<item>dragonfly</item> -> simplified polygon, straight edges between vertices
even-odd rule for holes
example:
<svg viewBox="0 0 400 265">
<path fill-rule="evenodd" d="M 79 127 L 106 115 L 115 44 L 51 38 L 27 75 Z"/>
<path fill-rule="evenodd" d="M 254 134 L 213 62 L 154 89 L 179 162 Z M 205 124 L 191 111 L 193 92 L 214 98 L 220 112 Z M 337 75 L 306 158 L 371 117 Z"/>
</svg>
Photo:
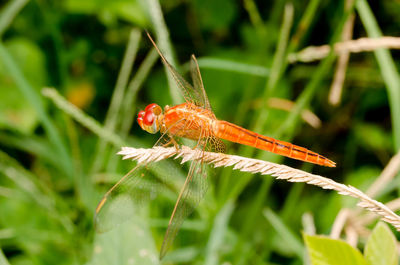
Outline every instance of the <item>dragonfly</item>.
<svg viewBox="0 0 400 265">
<path fill-rule="evenodd" d="M 224 152 L 225 146 L 221 139 L 245 145 L 295 159 L 328 167 L 336 167 L 335 163 L 327 158 L 308 149 L 256 133 L 229 122 L 217 119 L 212 109 L 205 91 L 198 63 L 195 56 L 191 55 L 190 70 L 193 86 L 187 82 L 167 60 L 148 32 L 148 37 L 159 54 L 163 63 L 173 78 L 183 95 L 185 102 L 175 106 L 165 106 L 164 110 L 158 105 L 154 103 L 150 104 L 143 110 L 138 113 L 137 121 L 142 129 L 152 134 L 160 132 L 161 136 L 154 146 L 174 145 L 179 149 L 179 139 L 183 138 L 194 140 L 195 144 L 193 149 L 201 155 L 204 151 Z M 207 170 L 202 160 L 198 159 L 191 162 L 186 179 L 180 191 L 169 221 L 160 252 L 160 260 L 165 256 L 185 218 L 192 212 L 203 197 L 206 191 L 206 182 Z M 150 174 L 146 173 L 145 165 L 140 164 L 135 167 L 111 188 L 104 196 L 97 206 L 95 221 L 98 228 L 109 226 L 106 216 L 108 214 L 114 215 L 121 214 L 112 219 L 120 221 L 126 219 L 123 209 L 117 209 L 121 204 L 113 205 L 112 201 L 121 194 L 129 194 L 136 201 L 140 200 L 137 189 Z"/>
</svg>

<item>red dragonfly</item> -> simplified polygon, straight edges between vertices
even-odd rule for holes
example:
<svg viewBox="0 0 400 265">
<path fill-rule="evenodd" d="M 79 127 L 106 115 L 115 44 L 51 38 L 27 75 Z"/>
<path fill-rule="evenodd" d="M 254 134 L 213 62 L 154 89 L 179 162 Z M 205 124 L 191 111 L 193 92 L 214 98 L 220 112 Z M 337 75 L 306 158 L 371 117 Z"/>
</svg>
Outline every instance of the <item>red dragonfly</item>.
<svg viewBox="0 0 400 265">
<path fill-rule="evenodd" d="M 163 111 L 161 107 L 154 103 L 147 106 L 144 111 L 139 111 L 137 120 L 141 128 L 150 133 L 154 134 L 160 131 L 162 135 L 155 145 L 174 144 L 178 149 L 177 138 L 187 138 L 196 141 L 194 149 L 201 153 L 205 150 L 220 152 L 224 151 L 224 145 L 221 139 L 254 147 L 288 157 L 328 167 L 335 167 L 335 163 L 327 158 L 305 148 L 259 134 L 223 120 L 218 120 L 212 110 L 204 88 L 198 64 L 196 58 L 192 54 L 190 67 L 193 86 L 186 81 L 165 58 L 149 34 L 147 35 L 159 54 L 163 63 L 170 72 L 185 98 L 185 103 L 171 107 L 166 106 Z M 203 196 L 206 190 L 204 180 L 207 173 L 201 160 L 192 162 L 186 180 L 181 190 L 170 218 L 168 226 L 160 252 L 160 259 L 164 256 L 174 239 L 183 221 L 194 209 Z M 138 165 L 126 175 L 107 192 L 96 208 L 96 225 L 101 228 L 109 225 L 105 215 L 110 214 L 116 214 L 119 210 L 109 202 L 120 194 L 133 193 L 133 189 L 150 174 L 140 172 L 144 165 Z M 122 217 L 114 217 L 120 222 L 126 218 Z"/>
</svg>

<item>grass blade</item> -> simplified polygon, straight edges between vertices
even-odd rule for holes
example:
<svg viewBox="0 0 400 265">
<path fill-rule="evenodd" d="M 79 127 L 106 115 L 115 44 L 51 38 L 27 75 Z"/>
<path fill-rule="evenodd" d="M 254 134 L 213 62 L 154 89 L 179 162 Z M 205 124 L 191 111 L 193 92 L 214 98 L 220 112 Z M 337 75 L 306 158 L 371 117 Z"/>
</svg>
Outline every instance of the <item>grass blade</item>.
<svg viewBox="0 0 400 265">
<path fill-rule="evenodd" d="M 136 110 L 134 104 L 138 91 L 147 77 L 151 69 L 155 63 L 158 56 L 157 51 L 153 48 L 148 54 L 139 68 L 136 74 L 129 83 L 126 94 L 124 98 L 121 117 L 120 135 L 123 137 L 127 136 L 132 125 L 133 124 L 134 116 Z"/>
<path fill-rule="evenodd" d="M 280 236 L 287 244 L 287 247 L 292 249 L 293 252 L 297 254 L 297 256 L 301 259 L 303 259 L 304 253 L 304 249 L 303 244 L 302 244 L 300 239 L 296 237 L 292 231 L 284 223 L 279 216 L 272 211 L 273 210 L 266 208 L 263 212 L 264 216 Z"/>
<path fill-rule="evenodd" d="M 136 57 L 141 35 L 139 29 L 132 29 L 130 33 L 129 41 L 126 49 L 120 70 L 114 90 L 111 101 L 105 120 L 104 126 L 109 132 L 114 132 L 118 123 L 118 117 L 121 117 L 120 112 L 125 94 L 125 88 L 126 88 L 133 65 L 133 63 Z M 106 154 L 107 142 L 103 139 L 109 139 L 107 138 L 100 138 L 98 142 L 95 154 L 93 161 L 92 172 L 97 172 L 100 168 L 105 159 Z"/>
<path fill-rule="evenodd" d="M 42 123 L 45 130 L 50 140 L 54 146 L 57 150 L 60 157 L 60 162 L 68 176 L 72 176 L 72 163 L 65 146 L 56 128 L 46 112 L 42 99 L 39 95 L 26 79 L 7 50 L 3 43 L 0 42 L 0 56 L 9 72 L 21 91 L 22 93 L 34 108 L 37 113 L 39 118 Z"/>
<path fill-rule="evenodd" d="M 157 38 L 157 44 L 167 60 L 171 63 L 172 66 L 176 67 L 177 65 L 176 61 L 173 55 L 168 29 L 164 20 L 160 4 L 158 0 L 150 0 L 146 1 L 148 10 Z M 165 69 L 168 79 L 170 91 L 170 95 L 174 104 L 175 105 L 182 102 L 182 97 L 178 88 L 173 78 L 166 67 Z"/>
<path fill-rule="evenodd" d="M 12 22 L 15 17 L 28 2 L 30 0 L 12 0 L 14 1 L 9 1 L 0 15 L 0 38 Z"/>
<path fill-rule="evenodd" d="M 400 78 L 393 60 L 388 49 L 376 49 L 374 53 L 381 71 L 382 76 L 386 86 L 388 94 L 391 113 L 391 117 L 393 129 L 393 136 L 395 144 L 395 152 L 400 149 Z M 356 2 L 356 8 L 358 12 L 369 37 L 374 38 L 378 38 L 382 36 L 382 33 L 379 27 L 371 9 L 368 4 L 366 0 L 360 0 Z"/>
<path fill-rule="evenodd" d="M 62 110 L 73 118 L 79 123 L 94 133 L 100 137 L 98 138 L 104 139 L 109 142 L 110 142 L 117 147 L 123 146 L 124 142 L 119 136 L 108 130 L 104 129 L 100 123 L 91 117 L 86 114 L 81 110 L 61 96 L 54 88 L 44 88 L 42 91 L 43 95 L 49 98 Z"/>
<path fill-rule="evenodd" d="M 202 68 L 214 69 L 219 70 L 228 71 L 246 74 L 263 77 L 268 77 L 270 72 L 268 68 L 262 66 L 243 63 L 238 62 L 226 59 L 217 58 L 211 57 L 203 57 L 198 59 L 199 66 Z"/>
<path fill-rule="evenodd" d="M 0 265 L 10 265 L 10 264 L 4 254 L 1 248 L 0 249 Z"/>
<path fill-rule="evenodd" d="M 228 223 L 234 209 L 234 204 L 230 201 L 225 204 L 225 205 L 219 212 L 215 218 L 213 222 L 213 227 L 210 233 L 210 236 L 207 244 L 205 256 L 205 260 L 204 264 L 209 265 L 219 264 L 219 255 L 221 247 L 226 232 L 228 228 Z"/>
</svg>

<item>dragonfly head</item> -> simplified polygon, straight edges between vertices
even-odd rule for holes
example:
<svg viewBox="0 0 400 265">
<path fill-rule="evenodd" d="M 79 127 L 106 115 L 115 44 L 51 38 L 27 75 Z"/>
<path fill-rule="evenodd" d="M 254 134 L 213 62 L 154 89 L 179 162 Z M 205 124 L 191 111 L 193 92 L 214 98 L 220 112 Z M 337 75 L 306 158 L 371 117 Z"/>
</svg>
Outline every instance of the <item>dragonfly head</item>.
<svg viewBox="0 0 400 265">
<path fill-rule="evenodd" d="M 141 128 L 146 131 L 153 134 L 157 133 L 160 129 L 161 123 L 160 121 L 163 114 L 162 115 L 162 110 L 160 106 L 154 103 L 152 103 L 147 106 L 144 111 L 139 111 L 137 120 Z"/>
</svg>

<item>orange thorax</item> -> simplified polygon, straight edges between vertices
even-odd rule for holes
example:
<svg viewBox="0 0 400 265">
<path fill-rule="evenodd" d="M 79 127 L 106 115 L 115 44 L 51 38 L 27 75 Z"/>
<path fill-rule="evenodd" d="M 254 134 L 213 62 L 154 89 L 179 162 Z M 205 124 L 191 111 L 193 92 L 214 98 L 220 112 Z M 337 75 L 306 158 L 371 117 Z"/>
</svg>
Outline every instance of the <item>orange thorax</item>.
<svg viewBox="0 0 400 265">
<path fill-rule="evenodd" d="M 162 133 L 166 131 L 170 134 L 195 140 L 202 138 L 209 137 L 212 132 L 213 123 L 216 119 L 213 113 L 206 109 L 197 106 L 191 103 L 185 103 L 171 107 L 166 106 L 161 128 Z"/>
</svg>

